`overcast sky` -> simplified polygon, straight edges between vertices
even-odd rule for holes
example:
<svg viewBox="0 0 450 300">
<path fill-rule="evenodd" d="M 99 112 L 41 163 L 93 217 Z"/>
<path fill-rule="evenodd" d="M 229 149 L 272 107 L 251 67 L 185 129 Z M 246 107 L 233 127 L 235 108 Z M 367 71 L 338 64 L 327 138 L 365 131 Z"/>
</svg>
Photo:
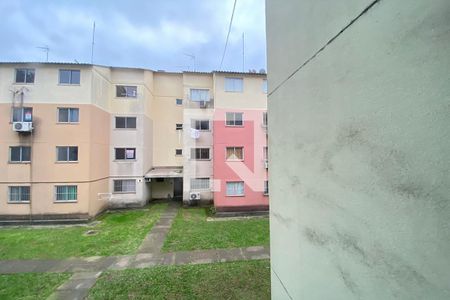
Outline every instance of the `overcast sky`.
<svg viewBox="0 0 450 300">
<path fill-rule="evenodd" d="M 49 61 L 77 62 L 90 62 L 93 22 L 96 22 L 95 39 L 94 63 L 111 66 L 140 67 L 175 71 L 193 69 L 193 60 L 184 53 L 195 55 L 195 69 L 201 71 L 211 71 L 219 68 L 234 0 L 128 0 L 124 1 L 92 0 L 51 1 L 47 0 L 1 0 L 0 5 L 2 15 L 0 19 L 0 61 L 45 61 L 45 52 L 37 47 L 46 45 L 50 48 Z M 245 70 L 266 68 L 264 0 L 238 0 L 228 46 L 222 69 L 229 70 L 242 71 L 242 33 L 245 32 Z"/>
</svg>

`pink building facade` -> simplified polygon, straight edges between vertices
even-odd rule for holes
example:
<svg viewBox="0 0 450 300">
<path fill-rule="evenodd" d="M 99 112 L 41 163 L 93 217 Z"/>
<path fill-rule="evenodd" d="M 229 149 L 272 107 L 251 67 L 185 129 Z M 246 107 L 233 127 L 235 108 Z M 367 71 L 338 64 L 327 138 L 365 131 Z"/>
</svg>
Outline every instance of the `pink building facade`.
<svg viewBox="0 0 450 300">
<path fill-rule="evenodd" d="M 263 211 L 269 209 L 268 184 L 268 167 L 266 95 L 264 88 L 264 78 L 243 76 L 242 82 L 232 87 L 227 86 L 227 81 L 240 77 L 230 77 L 226 74 L 221 77 L 216 75 L 216 82 L 225 86 L 216 86 L 215 106 L 213 122 L 214 126 L 213 139 L 213 155 L 214 191 L 214 205 L 217 211 Z M 222 95 L 217 91 L 226 91 Z M 232 88 L 236 90 L 229 92 Z"/>
</svg>

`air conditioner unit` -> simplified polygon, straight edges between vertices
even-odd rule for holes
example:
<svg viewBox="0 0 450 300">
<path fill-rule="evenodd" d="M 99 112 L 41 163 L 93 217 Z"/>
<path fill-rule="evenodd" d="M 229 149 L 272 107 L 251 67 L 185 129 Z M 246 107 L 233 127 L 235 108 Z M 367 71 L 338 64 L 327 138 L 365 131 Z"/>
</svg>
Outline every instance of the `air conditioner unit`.
<svg viewBox="0 0 450 300">
<path fill-rule="evenodd" d="M 267 170 L 268 168 L 269 164 L 268 160 L 264 160 L 264 165 Z"/>
<path fill-rule="evenodd" d="M 191 192 L 190 195 L 190 200 L 193 201 L 200 200 L 200 193 L 196 192 Z"/>
<path fill-rule="evenodd" d="M 31 132 L 33 129 L 33 123 L 31 122 L 13 122 L 13 131 L 20 132 Z"/>
</svg>

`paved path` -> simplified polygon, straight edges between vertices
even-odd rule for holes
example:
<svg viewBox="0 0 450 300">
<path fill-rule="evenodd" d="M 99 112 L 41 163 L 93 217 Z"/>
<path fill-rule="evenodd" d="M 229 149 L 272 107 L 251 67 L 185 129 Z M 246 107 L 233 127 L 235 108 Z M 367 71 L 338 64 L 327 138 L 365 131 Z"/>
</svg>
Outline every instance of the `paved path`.
<svg viewBox="0 0 450 300">
<path fill-rule="evenodd" d="M 147 268 L 162 265 L 200 264 L 244 260 L 270 259 L 269 248 L 260 246 L 241 248 L 186 251 L 167 253 L 161 253 L 161 249 L 179 208 L 178 204 L 170 203 L 166 210 L 162 213 L 160 218 L 146 237 L 135 255 L 126 255 L 120 256 L 75 258 L 60 260 L 10 260 L 0 261 L 0 274 L 8 274 L 34 272 L 68 272 L 73 273 L 72 277 L 54 292 L 49 299 L 67 299 L 82 300 L 87 296 L 89 291 L 104 270 L 117 270 Z"/>
</svg>

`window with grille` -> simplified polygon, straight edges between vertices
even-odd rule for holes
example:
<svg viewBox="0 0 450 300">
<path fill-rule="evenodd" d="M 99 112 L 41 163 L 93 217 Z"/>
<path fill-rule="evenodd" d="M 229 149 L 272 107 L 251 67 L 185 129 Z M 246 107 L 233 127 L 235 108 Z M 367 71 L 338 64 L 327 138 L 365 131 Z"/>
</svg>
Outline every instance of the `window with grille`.
<svg viewBox="0 0 450 300">
<path fill-rule="evenodd" d="M 77 201 L 77 186 L 75 185 L 62 185 L 60 186 L 56 186 L 55 191 L 56 189 L 56 202 L 73 202 Z"/>
<path fill-rule="evenodd" d="M 229 196 L 243 196 L 244 194 L 244 182 L 242 181 L 238 181 L 240 182 L 227 182 L 226 185 L 226 195 Z"/>
<path fill-rule="evenodd" d="M 9 186 L 8 189 L 9 194 L 8 201 L 11 202 L 19 202 L 17 203 L 25 202 L 29 202 L 30 200 L 30 186 Z"/>
<path fill-rule="evenodd" d="M 226 115 L 226 125 L 229 126 L 242 126 L 243 124 L 243 113 L 231 112 L 227 112 Z"/>
<path fill-rule="evenodd" d="M 56 147 L 57 151 L 57 161 L 60 162 L 73 162 L 78 161 L 78 147 L 76 146 L 58 146 Z"/>
<path fill-rule="evenodd" d="M 31 160 L 31 147 L 27 146 L 12 146 L 14 147 L 10 147 L 10 162 L 30 162 Z"/>
<path fill-rule="evenodd" d="M 78 123 L 79 121 L 79 109 L 77 108 L 58 108 L 58 122 L 63 123 Z"/>
<path fill-rule="evenodd" d="M 243 147 L 226 147 L 226 160 L 243 160 Z"/>
<path fill-rule="evenodd" d="M 210 189 L 210 178 L 191 178 L 190 185 L 190 189 L 193 190 L 203 190 Z"/>
<path fill-rule="evenodd" d="M 136 180 L 134 179 L 127 179 L 125 180 L 114 180 L 114 192 L 117 193 L 136 193 Z"/>
<path fill-rule="evenodd" d="M 210 149 L 208 148 L 191 148 L 191 159 L 200 160 L 209 160 L 210 158 Z"/>
</svg>

